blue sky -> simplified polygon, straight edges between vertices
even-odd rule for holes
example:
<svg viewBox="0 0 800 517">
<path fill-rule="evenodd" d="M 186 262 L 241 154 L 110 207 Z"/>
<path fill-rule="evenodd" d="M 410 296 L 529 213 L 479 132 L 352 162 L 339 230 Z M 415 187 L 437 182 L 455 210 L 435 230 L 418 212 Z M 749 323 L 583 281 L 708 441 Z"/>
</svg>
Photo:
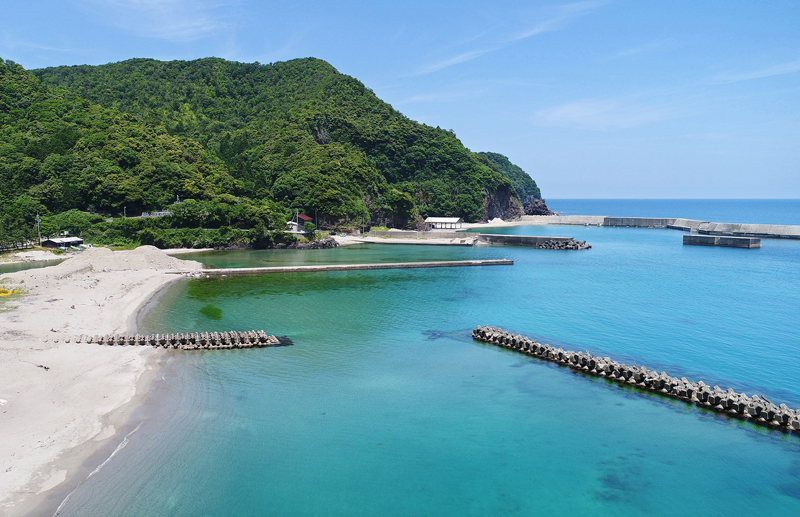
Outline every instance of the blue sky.
<svg viewBox="0 0 800 517">
<path fill-rule="evenodd" d="M 635 0 L 562 2 L 550 1 L 344 2 L 219 0 L 76 0 L 40 1 L 0 0 L 0 56 L 31 68 L 65 64 L 101 64 L 136 57 L 191 59 L 210 56 L 262 63 L 312 56 L 327 60 L 341 72 L 357 77 L 410 119 L 453 130 L 470 150 L 502 152 L 537 179 L 545 198 L 800 198 L 800 1 Z"/>
</svg>

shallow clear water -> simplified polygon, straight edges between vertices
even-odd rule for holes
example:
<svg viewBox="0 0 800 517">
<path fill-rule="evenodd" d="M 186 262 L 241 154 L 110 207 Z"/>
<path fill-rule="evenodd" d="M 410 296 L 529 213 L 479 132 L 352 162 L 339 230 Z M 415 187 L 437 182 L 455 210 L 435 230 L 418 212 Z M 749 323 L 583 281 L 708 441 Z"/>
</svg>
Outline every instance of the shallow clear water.
<svg viewBox="0 0 800 517">
<path fill-rule="evenodd" d="M 512 257 L 514 266 L 314 273 L 192 280 L 175 284 L 141 322 L 149 332 L 259 329 L 293 338 L 295 346 L 250 350 L 174 353 L 161 394 L 149 403 L 158 408 L 119 456 L 75 493 L 62 515 L 604 515 L 724 515 L 797 514 L 800 510 L 800 437 L 766 430 L 674 401 L 619 386 L 470 339 L 469 332 L 476 324 L 492 324 L 551 342 L 743 391 L 800 407 L 800 342 L 795 325 L 800 313 L 800 242 L 765 240 L 761 250 L 682 246 L 681 231 L 560 226 L 504 228 L 503 233 L 573 236 L 593 244 L 592 250 L 568 252 L 507 247 L 460 248 L 382 245 L 314 251 L 241 252 L 208 256 L 218 267 L 310 262 L 354 262 Z"/>
<path fill-rule="evenodd" d="M 23 262 L 5 263 L 0 263 L 0 274 L 10 273 L 24 270 L 42 268 L 57 265 L 65 259 L 58 259 L 56 260 Z"/>
</svg>

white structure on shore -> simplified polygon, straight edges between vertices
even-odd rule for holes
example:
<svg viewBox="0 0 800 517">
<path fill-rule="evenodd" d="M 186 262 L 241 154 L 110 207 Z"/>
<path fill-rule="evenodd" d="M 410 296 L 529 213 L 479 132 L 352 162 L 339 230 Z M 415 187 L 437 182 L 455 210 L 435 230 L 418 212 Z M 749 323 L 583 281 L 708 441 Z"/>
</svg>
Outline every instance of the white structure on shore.
<svg viewBox="0 0 800 517">
<path fill-rule="evenodd" d="M 430 228 L 435 230 L 442 229 L 458 229 L 462 228 L 463 222 L 461 218 L 453 217 L 429 217 L 424 221 Z"/>
<path fill-rule="evenodd" d="M 293 219 L 287 223 L 289 227 L 288 233 L 299 234 L 304 233 L 304 224 L 307 222 L 311 222 L 314 220 L 312 218 L 304 214 L 300 214 L 296 209 Z"/>
<path fill-rule="evenodd" d="M 60 248 L 65 249 L 71 246 L 78 246 L 82 245 L 84 241 L 82 238 L 74 237 L 64 237 L 60 238 L 51 238 L 42 240 L 41 245 L 42 247 L 51 248 Z"/>
</svg>

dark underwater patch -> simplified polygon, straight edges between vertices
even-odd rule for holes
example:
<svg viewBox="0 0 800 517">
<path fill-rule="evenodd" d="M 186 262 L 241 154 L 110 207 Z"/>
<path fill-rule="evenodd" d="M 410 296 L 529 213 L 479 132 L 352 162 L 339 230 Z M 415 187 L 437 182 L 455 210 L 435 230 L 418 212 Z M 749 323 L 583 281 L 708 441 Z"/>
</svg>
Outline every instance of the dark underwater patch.
<svg viewBox="0 0 800 517">
<path fill-rule="evenodd" d="M 212 305 L 206 305 L 199 310 L 201 314 L 210 319 L 215 320 L 222 320 L 222 309 Z"/>
</svg>

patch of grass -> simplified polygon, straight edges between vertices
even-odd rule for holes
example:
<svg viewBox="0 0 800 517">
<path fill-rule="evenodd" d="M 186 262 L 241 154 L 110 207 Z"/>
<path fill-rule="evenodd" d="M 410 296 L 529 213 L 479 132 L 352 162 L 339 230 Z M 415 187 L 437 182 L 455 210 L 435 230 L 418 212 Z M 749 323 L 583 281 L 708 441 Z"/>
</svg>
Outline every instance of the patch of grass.
<svg viewBox="0 0 800 517">
<path fill-rule="evenodd" d="M 141 245 L 138 243 L 127 241 L 129 242 L 114 242 L 107 246 L 114 251 L 127 250 L 131 250 L 135 249 Z"/>
<path fill-rule="evenodd" d="M 24 289 L 7 287 L 0 287 L 0 313 L 9 311 L 15 309 L 17 306 L 8 305 L 10 301 L 19 299 L 26 292 Z M 6 278 L 0 279 L 0 283 L 6 283 L 11 279 Z"/>
</svg>

